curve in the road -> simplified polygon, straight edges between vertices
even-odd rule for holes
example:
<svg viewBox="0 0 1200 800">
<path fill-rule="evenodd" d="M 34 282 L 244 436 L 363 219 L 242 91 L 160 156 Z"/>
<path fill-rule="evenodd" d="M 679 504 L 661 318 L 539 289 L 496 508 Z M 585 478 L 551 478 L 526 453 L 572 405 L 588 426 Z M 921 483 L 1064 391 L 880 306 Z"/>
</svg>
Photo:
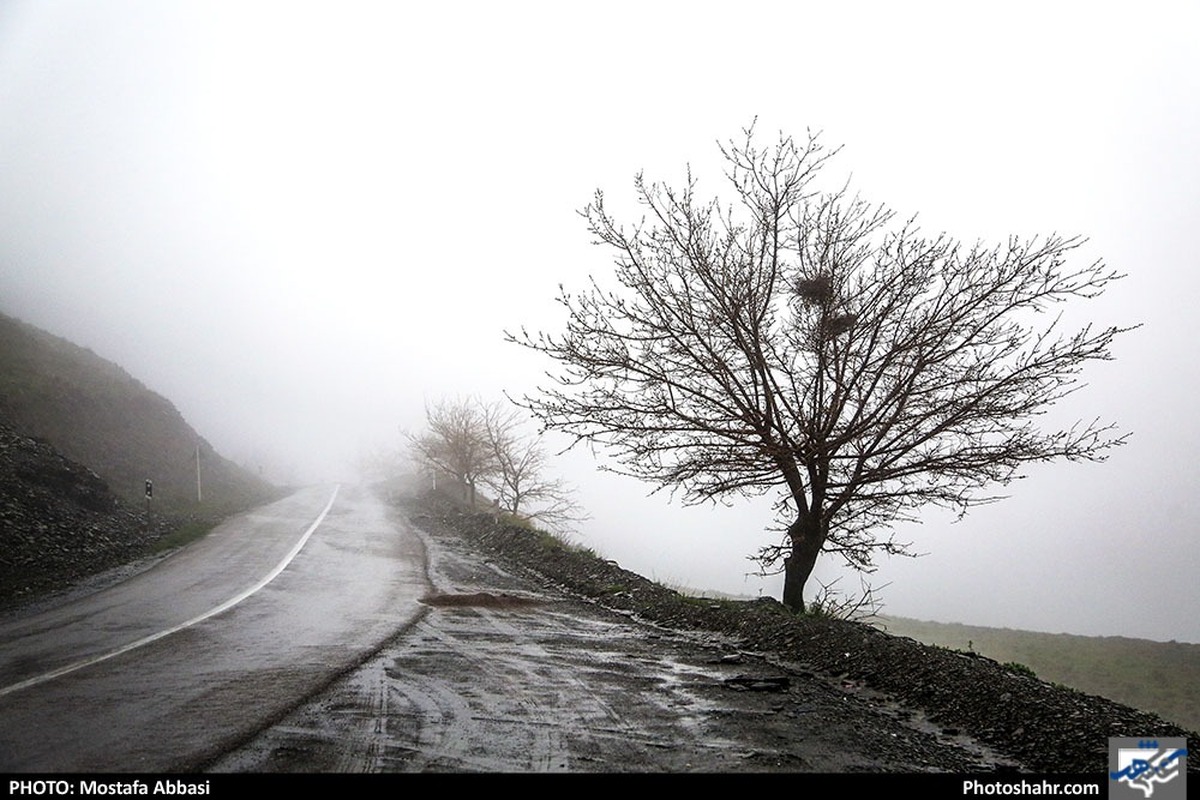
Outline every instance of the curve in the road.
<svg viewBox="0 0 1200 800">
<path fill-rule="evenodd" d="M 278 564 L 257 583 L 235 596 L 201 614 L 183 622 L 139 639 L 107 652 L 74 662 L 53 670 L 4 687 L 0 687 L 0 697 L 43 683 L 134 650 L 188 628 L 230 609 L 257 593 L 277 577 L 295 558 L 302 550 L 315 530 L 321 525 L 332 507 L 340 489 L 338 484 L 324 508 L 292 548 Z"/>
</svg>

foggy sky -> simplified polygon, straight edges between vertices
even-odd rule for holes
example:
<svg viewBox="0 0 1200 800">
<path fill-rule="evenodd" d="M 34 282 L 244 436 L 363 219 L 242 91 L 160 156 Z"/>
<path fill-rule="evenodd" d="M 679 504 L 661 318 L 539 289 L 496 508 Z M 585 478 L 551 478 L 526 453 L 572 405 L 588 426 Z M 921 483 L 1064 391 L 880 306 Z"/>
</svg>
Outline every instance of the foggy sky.
<svg viewBox="0 0 1200 800">
<path fill-rule="evenodd" d="M 1088 3 L 672 3 L 248 3 L 25 0 L 0 4 L 0 310 L 89 347 L 168 398 L 223 455 L 289 482 L 348 479 L 361 452 L 401 445 L 401 429 L 419 429 L 426 400 L 471 393 L 491 400 L 532 391 L 550 364 L 502 339 L 504 329 L 561 329 L 556 286 L 577 287 L 612 268 L 576 213 L 598 188 L 632 222 L 634 173 L 678 184 L 690 163 L 704 193 L 723 193 L 717 146 L 756 119 L 763 135 L 820 130 L 827 145 L 844 147 L 820 182 L 831 189 L 848 179 L 861 196 L 968 242 L 1056 232 L 1090 237 L 1078 260 L 1100 259 L 1128 274 L 1102 298 L 1069 308 L 1068 322 L 1143 326 L 1116 340 L 1113 362 L 1089 365 L 1086 388 L 1055 409 L 1046 423 L 1101 417 L 1133 435 L 1106 463 L 1038 465 L 999 502 L 955 522 L 938 514 L 903 532 L 925 558 L 884 562 L 876 575 L 889 613 L 943 621 L 1200 642 L 1195 454 L 1198 446 L 1194 236 L 1200 205 L 1200 55 L 1195 46 L 1200 7 L 1189 2 L 1102 6 Z M 668 583 L 776 596 L 780 579 L 746 578 L 746 556 L 771 539 L 768 503 L 684 509 L 632 481 L 599 474 L 590 452 L 571 452 L 559 464 L 592 517 L 578 538 L 624 566 Z M 829 557 L 816 576 L 828 582 L 843 573 Z"/>
</svg>

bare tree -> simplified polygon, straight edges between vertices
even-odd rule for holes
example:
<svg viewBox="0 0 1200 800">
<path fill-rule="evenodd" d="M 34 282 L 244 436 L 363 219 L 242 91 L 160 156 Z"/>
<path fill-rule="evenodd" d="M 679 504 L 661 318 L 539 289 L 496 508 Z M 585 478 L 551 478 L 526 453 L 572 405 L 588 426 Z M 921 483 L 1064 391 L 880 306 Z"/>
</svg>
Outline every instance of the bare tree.
<svg viewBox="0 0 1200 800">
<path fill-rule="evenodd" d="M 568 485 L 548 473 L 548 459 L 540 438 L 524 431 L 525 414 L 518 408 L 497 402 L 485 403 L 476 398 L 444 400 L 426 408 L 427 430 L 419 435 L 408 435 L 412 453 L 418 461 L 462 485 L 464 500 L 474 505 L 481 485 L 495 494 L 495 502 L 508 513 L 564 532 L 584 517 Z"/>
<path fill-rule="evenodd" d="M 907 554 L 906 545 L 894 539 L 893 526 L 929 504 L 959 511 L 997 499 L 988 487 L 1006 485 L 1026 464 L 1060 459 L 1097 461 L 1125 438 L 1100 422 L 1044 431 L 1034 423 L 1049 406 L 1080 387 L 1079 373 L 1086 361 L 1107 359 L 1117 327 L 1062 332 L 1060 317 L 1046 313 L 1065 300 L 1094 297 L 1120 276 L 1098 261 L 1080 267 L 1066 264 L 1083 241 L 1054 235 L 975 246 L 921 233 L 913 220 L 897 223 L 893 213 L 842 191 L 819 194 L 810 185 L 831 154 L 811 134 L 804 143 L 782 135 L 775 145 L 760 149 L 751 128 L 743 140 L 721 147 L 733 203 L 701 199 L 691 173 L 679 189 L 635 179 L 635 190 L 646 216 L 628 228 L 607 211 L 601 191 L 581 212 L 598 244 L 613 250 L 618 290 L 592 287 L 559 296 L 569 315 L 565 333 L 507 334 L 510 340 L 548 355 L 559 364 L 551 386 L 522 401 L 546 426 L 611 449 L 615 470 L 682 493 L 685 503 L 775 492 L 785 538 L 758 553 L 763 564 L 784 571 L 783 603 L 803 611 L 803 588 L 821 552 L 836 552 L 857 568 L 870 569 L 874 553 Z"/>
<path fill-rule="evenodd" d="M 540 436 L 533 436 L 523 429 L 524 416 L 519 408 L 494 403 L 481 406 L 483 425 L 494 461 L 494 471 L 485 479 L 489 488 L 494 491 L 501 507 L 509 513 L 564 533 L 585 516 L 574 499 L 571 489 L 560 479 L 551 476 L 548 471 L 548 458 Z"/>
<path fill-rule="evenodd" d="M 435 470 L 446 474 L 462 487 L 463 500 L 475 505 L 478 484 L 495 469 L 495 459 L 477 401 L 460 399 L 452 401 L 444 399 L 431 406 L 426 406 L 427 430 L 420 435 L 407 435 L 415 459 Z"/>
</svg>

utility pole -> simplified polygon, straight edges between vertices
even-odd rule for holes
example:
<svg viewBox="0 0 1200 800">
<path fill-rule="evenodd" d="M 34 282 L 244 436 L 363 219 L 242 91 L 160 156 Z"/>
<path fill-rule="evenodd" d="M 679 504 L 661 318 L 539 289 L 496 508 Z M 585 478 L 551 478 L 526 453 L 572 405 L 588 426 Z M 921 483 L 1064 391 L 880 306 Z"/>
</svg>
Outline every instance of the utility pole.
<svg viewBox="0 0 1200 800">
<path fill-rule="evenodd" d="M 200 446 L 198 441 L 195 448 L 196 477 L 197 499 L 197 504 L 202 503 L 202 490 L 201 479 L 200 456 Z"/>
</svg>

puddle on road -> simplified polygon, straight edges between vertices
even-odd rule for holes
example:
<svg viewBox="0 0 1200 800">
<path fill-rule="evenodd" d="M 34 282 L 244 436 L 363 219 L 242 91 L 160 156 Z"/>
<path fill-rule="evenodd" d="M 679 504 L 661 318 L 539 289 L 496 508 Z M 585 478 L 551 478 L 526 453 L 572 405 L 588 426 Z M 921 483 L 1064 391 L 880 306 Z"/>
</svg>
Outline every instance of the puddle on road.
<svg viewBox="0 0 1200 800">
<path fill-rule="evenodd" d="M 467 607 L 508 609 L 533 607 L 544 605 L 544 601 L 532 598 L 505 594 L 493 594 L 488 592 L 462 593 L 434 593 L 420 598 L 419 602 L 434 607 Z"/>
</svg>

